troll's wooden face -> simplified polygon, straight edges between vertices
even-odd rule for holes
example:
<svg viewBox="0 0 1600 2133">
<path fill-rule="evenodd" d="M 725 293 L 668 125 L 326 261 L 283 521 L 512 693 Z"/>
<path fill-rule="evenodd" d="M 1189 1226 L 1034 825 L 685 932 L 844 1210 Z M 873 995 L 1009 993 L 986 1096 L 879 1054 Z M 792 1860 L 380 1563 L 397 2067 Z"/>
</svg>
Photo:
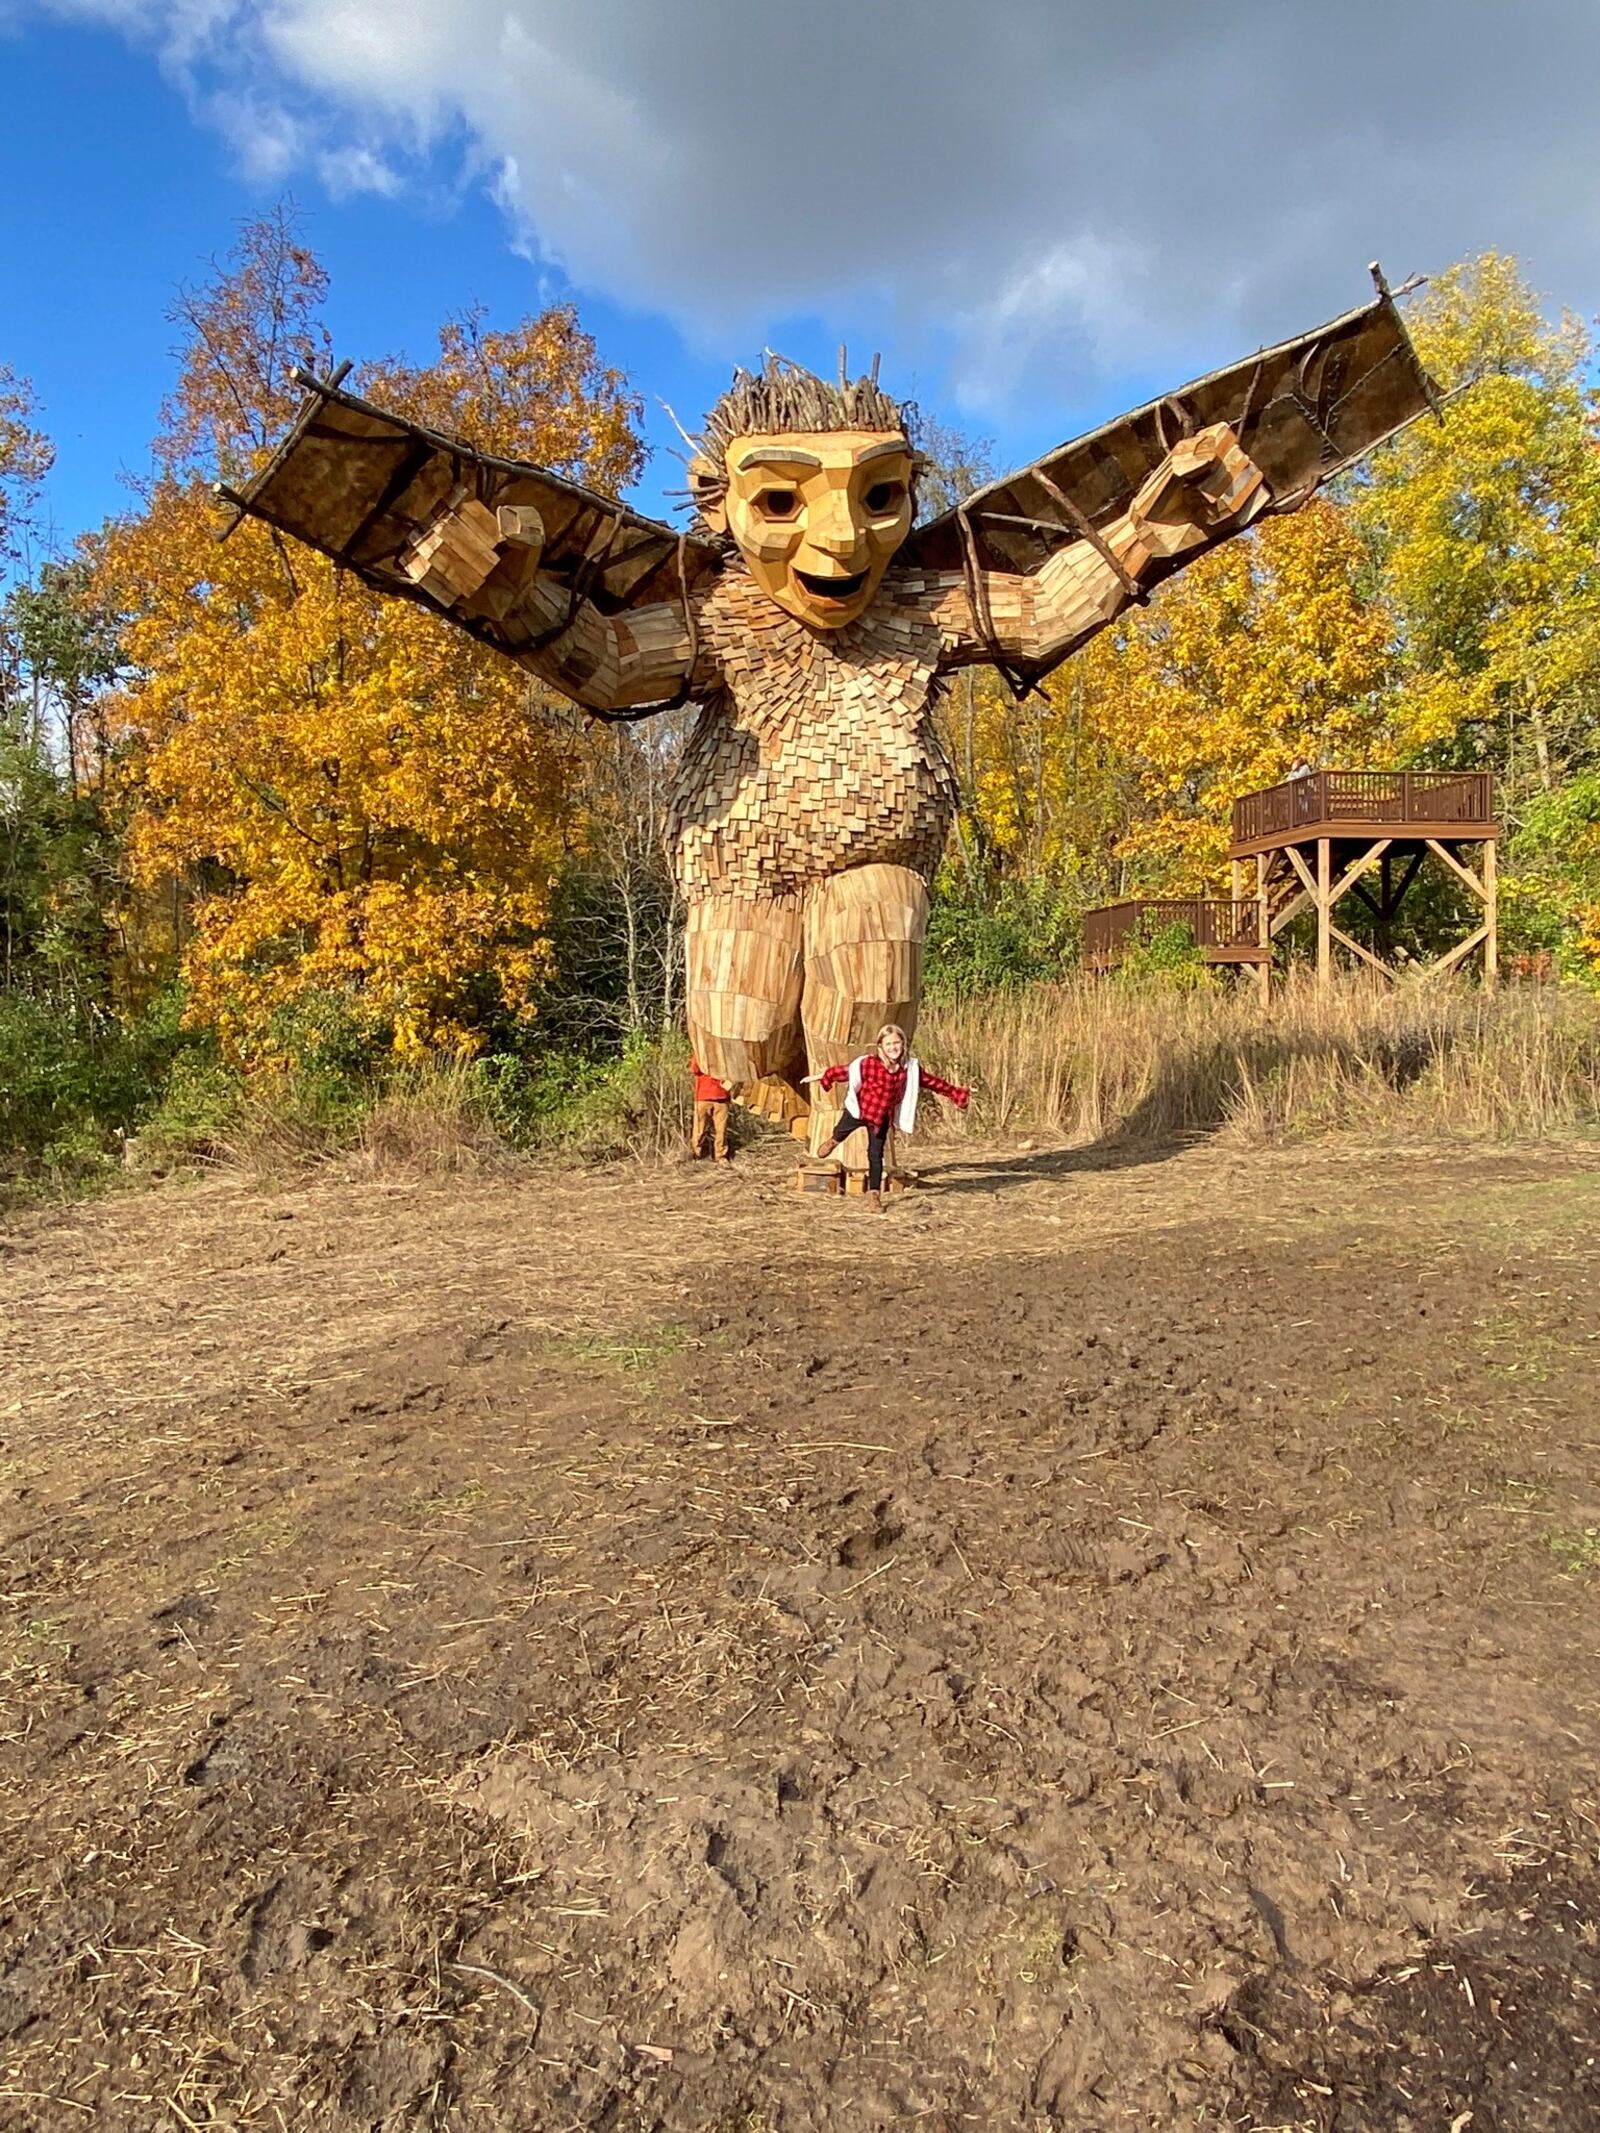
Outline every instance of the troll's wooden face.
<svg viewBox="0 0 1600 2133">
<path fill-rule="evenodd" d="M 824 431 L 741 435 L 727 447 L 725 494 L 703 514 L 714 531 L 730 533 L 757 584 L 780 607 L 810 628 L 836 630 L 857 619 L 871 603 L 890 561 L 912 528 L 914 452 L 900 431 Z"/>
</svg>

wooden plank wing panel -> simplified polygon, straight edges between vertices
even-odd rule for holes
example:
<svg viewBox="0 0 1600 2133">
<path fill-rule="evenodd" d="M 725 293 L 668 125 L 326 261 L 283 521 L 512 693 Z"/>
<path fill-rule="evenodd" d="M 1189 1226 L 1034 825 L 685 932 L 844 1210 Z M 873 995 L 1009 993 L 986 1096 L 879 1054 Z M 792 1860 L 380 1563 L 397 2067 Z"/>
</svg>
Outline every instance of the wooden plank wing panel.
<svg viewBox="0 0 1600 2133">
<path fill-rule="evenodd" d="M 1025 469 L 979 489 L 960 506 L 912 532 L 897 561 L 914 568 L 960 573 L 964 567 L 963 516 L 972 530 L 973 561 L 1000 572 L 1029 572 L 1072 540 L 1084 538 L 1083 521 L 1098 531 L 1123 514 L 1140 486 L 1182 436 L 1215 423 L 1227 422 L 1268 479 L 1274 511 L 1290 510 L 1371 448 L 1438 403 L 1391 297 L 1385 292 L 1376 301 L 1314 330 L 1207 376 L 1065 445 Z M 1203 550 L 1154 566 L 1151 582 L 1183 566 Z"/>
<path fill-rule="evenodd" d="M 711 542 L 686 536 L 548 471 L 478 451 L 460 440 L 435 433 L 328 384 L 317 384 L 273 456 L 242 491 L 224 493 L 240 514 L 257 517 L 321 551 L 382 592 L 439 605 L 404 563 L 452 495 L 464 490 L 492 516 L 503 504 L 534 509 L 545 531 L 540 573 L 582 591 L 605 613 L 681 599 L 684 588 L 721 564 Z M 493 613 L 453 618 L 498 649 L 514 651 Z"/>
</svg>

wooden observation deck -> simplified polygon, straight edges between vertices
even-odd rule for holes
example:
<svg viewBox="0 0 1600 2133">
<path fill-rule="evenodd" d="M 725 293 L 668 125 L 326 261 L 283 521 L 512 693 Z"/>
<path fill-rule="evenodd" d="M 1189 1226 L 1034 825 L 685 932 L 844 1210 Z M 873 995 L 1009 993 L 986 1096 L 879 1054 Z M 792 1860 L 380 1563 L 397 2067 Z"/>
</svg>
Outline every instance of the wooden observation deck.
<svg viewBox="0 0 1600 2133">
<path fill-rule="evenodd" d="M 1484 983 L 1493 984 L 1497 971 L 1497 838 L 1492 779 L 1489 773 L 1322 770 L 1234 801 L 1231 898 L 1129 900 L 1088 912 L 1084 921 L 1084 967 L 1098 973 L 1117 967 L 1132 944 L 1172 925 L 1187 925 L 1206 963 L 1254 967 L 1263 999 L 1269 990 L 1274 941 L 1304 909 L 1317 915 L 1317 974 L 1323 985 L 1332 980 L 1335 947 L 1392 979 L 1401 973 L 1392 942 L 1396 918 L 1424 863 L 1431 857 L 1452 873 L 1482 908 L 1482 924 L 1421 968 L 1437 973 L 1455 969 L 1481 947 Z M 1339 905 L 1353 895 L 1372 916 L 1372 947 L 1356 940 L 1334 920 Z M 1254 895 L 1247 893 L 1247 863 L 1254 861 Z M 1480 848 L 1476 867 L 1467 855 Z"/>
<path fill-rule="evenodd" d="M 1230 858 L 1237 859 L 1318 839 L 1371 840 L 1376 834 L 1412 842 L 1494 839 L 1499 831 L 1493 816 L 1492 776 L 1487 772 L 1317 771 L 1235 800 Z"/>
<path fill-rule="evenodd" d="M 1173 926 L 1187 926 L 1205 962 L 1216 964 L 1248 964 L 1272 961 L 1270 941 L 1263 932 L 1260 905 L 1253 899 L 1145 899 L 1123 901 L 1084 914 L 1083 967 L 1096 973 L 1110 970 L 1123 960 L 1130 944 Z"/>
<path fill-rule="evenodd" d="M 1391 979 L 1401 973 L 1391 944 L 1395 919 L 1423 864 L 1431 857 L 1453 874 L 1481 907 L 1483 923 L 1422 968 L 1438 973 L 1456 968 L 1481 947 L 1484 982 L 1493 985 L 1497 974 L 1496 822 L 1491 774 L 1481 772 L 1350 771 L 1330 769 L 1313 772 L 1234 801 L 1231 853 L 1234 899 L 1244 897 L 1246 862 L 1253 860 L 1261 929 L 1269 944 L 1307 907 L 1317 916 L 1317 970 L 1320 983 L 1331 981 L 1335 946 Z M 1372 948 L 1354 939 L 1335 922 L 1335 911 L 1349 895 L 1363 903 L 1374 920 Z M 1475 868 L 1468 857 L 1474 846 L 1480 854 Z"/>
</svg>

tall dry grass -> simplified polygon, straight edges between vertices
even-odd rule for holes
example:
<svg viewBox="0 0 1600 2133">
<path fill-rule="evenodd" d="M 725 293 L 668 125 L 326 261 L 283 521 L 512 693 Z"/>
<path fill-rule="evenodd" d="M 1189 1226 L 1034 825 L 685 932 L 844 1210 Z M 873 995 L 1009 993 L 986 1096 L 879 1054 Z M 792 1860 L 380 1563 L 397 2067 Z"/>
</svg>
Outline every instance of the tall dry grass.
<svg viewBox="0 0 1600 2133">
<path fill-rule="evenodd" d="M 514 1150 L 493 1114 L 483 1078 L 471 1062 L 453 1060 L 407 1068 L 395 1074 L 354 1125 L 355 1151 L 360 1167 L 376 1176 L 446 1175 L 504 1167 L 515 1161 Z"/>
<path fill-rule="evenodd" d="M 496 1074 L 488 1061 L 451 1061 L 408 1068 L 390 1075 L 355 1124 L 355 1145 L 364 1166 L 378 1173 L 441 1173 L 499 1166 L 536 1153 L 592 1161 L 629 1157 L 655 1163 L 683 1153 L 692 1111 L 687 1049 L 680 1038 L 639 1046 L 607 1067 L 574 1071 L 565 1085 L 542 1083 L 522 1071 Z"/>
<path fill-rule="evenodd" d="M 1600 998 L 1575 988 L 1507 988 L 1495 994 L 1440 983 L 1393 986 L 1351 978 L 1326 992 L 1291 978 L 1264 1011 L 1242 988 L 1187 991 L 1086 979 L 926 1008 L 917 1047 L 935 1066 L 980 1083 L 966 1130 L 1058 1134 L 1070 1139 L 1152 1138 L 1217 1131 L 1255 1142 L 1349 1130 L 1375 1135 L 1521 1136 L 1600 1126 Z"/>
<path fill-rule="evenodd" d="M 926 1006 L 917 1047 L 931 1065 L 979 1086 L 965 1124 L 939 1106 L 941 1130 L 1090 1141 L 1112 1138 L 1159 1140 L 1208 1131 L 1252 1143 L 1354 1131 L 1373 1137 L 1510 1138 L 1600 1127 L 1600 997 L 1570 988 L 1512 988 L 1490 997 L 1463 984 L 1383 988 L 1350 978 L 1327 993 L 1292 979 L 1264 1012 L 1245 991 L 1082 980 Z M 273 1178 L 340 1155 L 381 1176 L 496 1170 L 529 1155 L 659 1162 L 682 1154 L 691 1110 L 686 1044 L 674 1036 L 606 1065 L 442 1062 L 394 1071 L 365 1087 L 332 1089 L 304 1075 L 203 1090 L 170 1130 L 142 1135 L 156 1160 L 197 1153 Z M 737 1138 L 757 1139 L 765 1129 L 735 1112 Z"/>
</svg>

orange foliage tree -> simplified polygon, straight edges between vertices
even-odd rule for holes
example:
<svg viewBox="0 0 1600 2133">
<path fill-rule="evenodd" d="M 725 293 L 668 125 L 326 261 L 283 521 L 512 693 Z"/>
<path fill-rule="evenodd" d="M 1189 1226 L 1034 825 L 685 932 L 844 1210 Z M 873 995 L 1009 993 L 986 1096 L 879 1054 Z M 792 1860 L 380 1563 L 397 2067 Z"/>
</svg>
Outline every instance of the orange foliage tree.
<svg viewBox="0 0 1600 2133">
<path fill-rule="evenodd" d="M 127 674 L 115 705 L 131 814 L 127 859 L 136 886 L 182 879 L 190 899 L 183 964 L 191 1018 L 212 1025 L 235 1056 L 273 1060 L 304 1047 L 328 1015 L 366 1046 L 412 1056 L 435 1048 L 476 1049 L 486 1029 L 525 1020 L 549 955 L 544 933 L 553 881 L 576 823 L 575 750 L 514 667 L 408 604 L 381 600 L 323 559 L 248 521 L 221 544 L 212 482 L 243 480 L 293 416 L 296 364 L 327 368 L 324 272 L 281 212 L 244 227 L 231 259 L 208 287 L 184 294 L 175 314 L 187 337 L 139 511 L 108 527 L 94 545 L 94 593 L 122 615 Z M 434 365 L 374 365 L 357 387 L 495 451 L 566 471 L 613 494 L 639 471 L 638 404 L 620 374 L 601 365 L 573 310 L 561 306 L 497 332 L 475 317 L 445 326 Z"/>
</svg>

